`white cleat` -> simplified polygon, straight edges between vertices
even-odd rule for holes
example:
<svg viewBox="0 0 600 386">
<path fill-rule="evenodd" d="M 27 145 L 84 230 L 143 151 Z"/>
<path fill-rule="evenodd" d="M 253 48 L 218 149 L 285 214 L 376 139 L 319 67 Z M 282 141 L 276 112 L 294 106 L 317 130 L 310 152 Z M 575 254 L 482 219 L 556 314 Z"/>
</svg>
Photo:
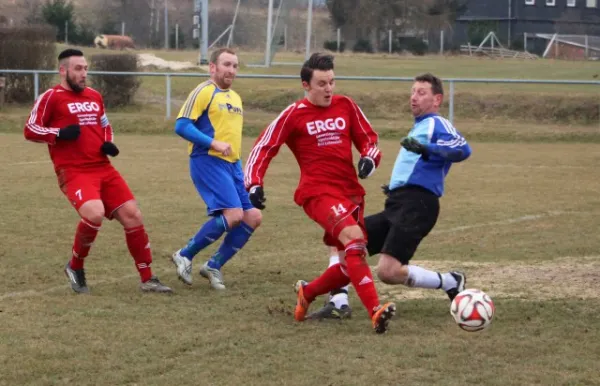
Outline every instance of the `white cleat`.
<svg viewBox="0 0 600 386">
<path fill-rule="evenodd" d="M 181 249 L 172 254 L 172 263 L 176 266 L 177 275 L 181 281 L 188 285 L 192 285 L 192 262 L 184 256 L 180 255 Z"/>
<path fill-rule="evenodd" d="M 209 280 L 211 286 L 216 290 L 225 290 L 226 288 L 224 284 L 221 272 L 217 269 L 211 268 L 208 265 L 208 261 L 200 268 L 200 275 Z"/>
</svg>

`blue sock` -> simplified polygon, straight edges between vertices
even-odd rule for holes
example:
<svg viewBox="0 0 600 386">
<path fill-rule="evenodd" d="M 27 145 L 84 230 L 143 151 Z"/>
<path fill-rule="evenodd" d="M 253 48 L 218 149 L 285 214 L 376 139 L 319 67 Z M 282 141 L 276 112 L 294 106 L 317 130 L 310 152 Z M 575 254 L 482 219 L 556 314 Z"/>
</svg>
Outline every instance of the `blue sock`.
<svg viewBox="0 0 600 386">
<path fill-rule="evenodd" d="M 227 223 L 223 215 L 219 215 L 206 222 L 198 232 L 181 251 L 180 254 L 191 261 L 195 255 L 221 237 L 223 233 L 227 230 Z"/>
<path fill-rule="evenodd" d="M 243 221 L 240 225 L 232 230 L 227 234 L 218 250 L 207 263 L 210 268 L 219 269 L 229 261 L 247 242 L 255 230 L 245 223 Z"/>
</svg>

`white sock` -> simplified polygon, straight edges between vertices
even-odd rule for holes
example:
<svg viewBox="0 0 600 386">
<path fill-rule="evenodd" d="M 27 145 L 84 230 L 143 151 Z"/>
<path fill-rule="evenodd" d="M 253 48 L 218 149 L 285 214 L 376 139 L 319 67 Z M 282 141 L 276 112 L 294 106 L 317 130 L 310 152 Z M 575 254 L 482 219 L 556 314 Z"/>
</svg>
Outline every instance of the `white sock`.
<svg viewBox="0 0 600 386">
<path fill-rule="evenodd" d="M 445 291 L 458 287 L 458 283 L 454 277 L 449 273 L 445 273 L 443 274 L 442 275 L 442 289 Z"/>
<path fill-rule="evenodd" d="M 350 284 L 346 286 L 339 289 L 345 292 L 338 293 L 330 297 L 329 301 L 334 303 L 335 307 L 339 309 L 344 305 L 349 306 L 348 291 L 350 287 Z M 339 255 L 335 254 L 331 254 L 329 262 L 329 267 L 334 265 L 340 263 Z"/>
<path fill-rule="evenodd" d="M 340 292 L 342 293 L 338 293 L 330 298 L 330 302 L 334 303 L 335 307 L 339 309 L 344 305 L 348 306 L 349 304 L 348 294 L 345 292 Z M 344 289 L 348 290 L 348 285 Z"/>
<path fill-rule="evenodd" d="M 408 279 L 406 285 L 410 287 L 424 288 L 433 289 L 439 289 L 441 286 L 441 278 L 439 273 L 425 269 L 421 267 L 413 265 L 408 265 Z"/>
</svg>

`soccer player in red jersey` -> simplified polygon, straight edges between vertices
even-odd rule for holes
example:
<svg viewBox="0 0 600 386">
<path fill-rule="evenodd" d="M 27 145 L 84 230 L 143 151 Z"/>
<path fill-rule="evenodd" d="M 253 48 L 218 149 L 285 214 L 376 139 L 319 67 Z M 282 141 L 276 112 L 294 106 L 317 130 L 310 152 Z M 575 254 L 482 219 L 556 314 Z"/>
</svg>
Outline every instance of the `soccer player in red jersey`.
<svg viewBox="0 0 600 386">
<path fill-rule="evenodd" d="M 29 141 L 47 143 L 60 188 L 81 218 L 76 230 L 71 259 L 65 267 L 65 272 L 74 291 L 78 293 L 88 293 L 84 268 L 84 262 L 101 226 L 104 217 L 117 220 L 123 225 L 127 244 L 141 278 L 140 290 L 147 292 L 172 292 L 170 288 L 161 283 L 151 270 L 152 255 L 147 234 L 144 227 L 140 210 L 130 189 L 120 174 L 111 164 L 107 156 L 117 156 L 119 151 L 113 141 L 113 131 L 106 116 L 102 96 L 95 90 L 86 86 L 88 67 L 85 57 L 80 50 L 66 49 L 58 55 L 61 83 L 45 92 L 38 98 L 24 127 L 24 136 Z"/>
<path fill-rule="evenodd" d="M 325 229 L 324 243 L 345 252 L 345 261 L 332 265 L 319 277 L 309 283 L 302 281 L 296 282 L 297 302 L 295 310 L 295 320 L 304 321 L 310 303 L 318 296 L 351 283 L 370 315 L 373 327 L 377 333 L 384 333 L 397 307 L 392 303 L 380 304 L 370 268 L 366 261 L 366 234 L 364 226 L 364 190 L 358 181 L 352 153 L 352 143 L 359 151 L 358 176 L 363 179 L 371 175 L 380 162 L 381 154 L 377 146 L 378 137 L 363 113 L 353 100 L 345 96 L 332 94 L 335 86 L 333 56 L 315 53 L 304 63 L 300 74 L 303 87 L 307 93 L 307 97 L 288 106 L 261 134 L 255 143 L 245 167 L 245 184 L 250 193 L 250 198 L 255 208 L 264 209 L 264 176 L 271 161 L 284 143 L 290 148 L 300 166 L 301 174 L 299 185 L 294 196 L 295 202 L 304 209 L 307 215 Z"/>
</svg>

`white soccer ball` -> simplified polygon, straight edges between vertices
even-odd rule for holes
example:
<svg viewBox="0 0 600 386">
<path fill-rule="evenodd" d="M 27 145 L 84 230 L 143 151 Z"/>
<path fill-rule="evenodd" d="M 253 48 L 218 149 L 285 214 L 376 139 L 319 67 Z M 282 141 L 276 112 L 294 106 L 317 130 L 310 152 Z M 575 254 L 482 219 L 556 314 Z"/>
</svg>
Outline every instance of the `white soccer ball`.
<svg viewBox="0 0 600 386">
<path fill-rule="evenodd" d="M 451 303 L 450 312 L 457 324 L 464 330 L 472 332 L 482 330 L 486 328 L 491 324 L 495 311 L 495 307 L 491 298 L 483 291 L 476 289 L 466 289 L 458 294 Z"/>
</svg>

